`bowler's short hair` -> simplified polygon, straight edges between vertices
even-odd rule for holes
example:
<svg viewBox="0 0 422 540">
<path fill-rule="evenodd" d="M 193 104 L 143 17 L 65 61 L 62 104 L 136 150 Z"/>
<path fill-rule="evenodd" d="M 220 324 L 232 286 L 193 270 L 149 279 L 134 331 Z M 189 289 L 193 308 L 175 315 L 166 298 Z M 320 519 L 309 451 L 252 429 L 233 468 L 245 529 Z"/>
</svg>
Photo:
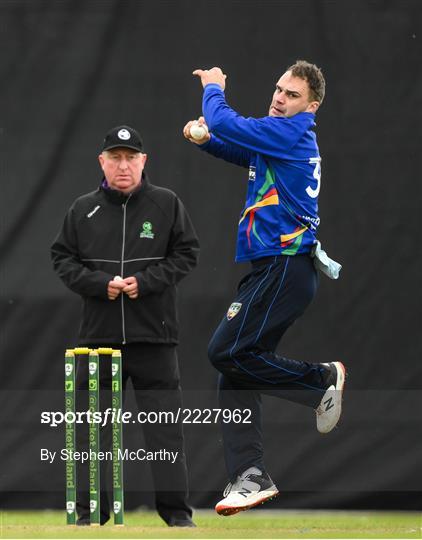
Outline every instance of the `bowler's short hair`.
<svg viewBox="0 0 422 540">
<path fill-rule="evenodd" d="M 325 95 L 325 80 L 321 70 L 314 64 L 312 64 L 304 60 L 297 60 L 296 63 L 287 68 L 287 71 L 291 71 L 292 75 L 307 81 L 310 89 L 310 97 L 311 101 L 317 101 L 321 104 Z"/>
</svg>

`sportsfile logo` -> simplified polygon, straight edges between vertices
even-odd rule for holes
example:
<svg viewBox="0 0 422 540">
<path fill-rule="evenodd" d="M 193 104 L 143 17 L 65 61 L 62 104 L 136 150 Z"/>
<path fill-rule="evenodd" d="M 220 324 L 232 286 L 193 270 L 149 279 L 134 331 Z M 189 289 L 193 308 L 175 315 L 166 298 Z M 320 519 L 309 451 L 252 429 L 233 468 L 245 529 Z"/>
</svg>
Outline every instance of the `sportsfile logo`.
<svg viewBox="0 0 422 540">
<path fill-rule="evenodd" d="M 60 411 L 42 411 L 40 415 L 41 424 L 46 424 L 54 428 L 64 423 L 69 424 L 97 424 L 104 426 L 108 424 L 122 423 L 125 424 L 136 422 L 140 424 L 177 424 L 181 422 L 184 424 L 216 424 L 220 422 L 226 423 L 245 424 L 251 424 L 252 413 L 251 409 L 206 408 L 202 409 L 197 408 L 193 409 L 180 407 L 174 410 L 161 410 L 139 411 L 134 416 L 131 411 L 123 411 L 119 403 L 114 401 L 115 406 L 106 408 L 104 411 L 93 411 L 90 409 L 83 411 L 66 410 L 66 412 Z M 66 402 L 68 407 L 72 405 L 73 401 L 67 396 L 68 401 Z M 65 383 L 69 382 L 73 384 L 72 380 Z"/>
</svg>

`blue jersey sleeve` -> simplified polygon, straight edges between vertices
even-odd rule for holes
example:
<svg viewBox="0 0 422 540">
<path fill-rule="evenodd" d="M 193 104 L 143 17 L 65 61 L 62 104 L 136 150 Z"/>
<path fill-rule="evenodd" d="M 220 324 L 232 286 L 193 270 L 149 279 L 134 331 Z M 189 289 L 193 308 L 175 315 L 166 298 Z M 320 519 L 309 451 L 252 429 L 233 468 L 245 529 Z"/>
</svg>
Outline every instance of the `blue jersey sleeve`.
<svg viewBox="0 0 422 540">
<path fill-rule="evenodd" d="M 232 144 L 225 142 L 212 133 L 210 140 L 203 144 L 198 146 L 199 148 L 216 157 L 237 165 L 248 168 L 250 164 L 251 156 L 251 152 L 248 150 Z"/>
<path fill-rule="evenodd" d="M 272 157 L 282 159 L 299 140 L 314 124 L 314 114 L 305 112 L 299 113 L 290 118 L 273 117 L 253 118 L 245 118 L 234 111 L 226 102 L 223 90 L 216 84 L 209 84 L 204 88 L 203 101 L 203 114 L 210 130 L 226 142 L 230 143 L 255 153 L 265 154 Z"/>
</svg>

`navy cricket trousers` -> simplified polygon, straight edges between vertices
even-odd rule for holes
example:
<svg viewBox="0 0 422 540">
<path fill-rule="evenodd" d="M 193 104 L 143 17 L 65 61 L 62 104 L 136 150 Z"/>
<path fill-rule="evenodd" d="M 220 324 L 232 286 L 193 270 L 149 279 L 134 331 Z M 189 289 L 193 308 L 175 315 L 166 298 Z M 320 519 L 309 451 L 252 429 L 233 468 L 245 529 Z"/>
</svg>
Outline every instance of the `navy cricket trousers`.
<svg viewBox="0 0 422 540">
<path fill-rule="evenodd" d="M 303 313 L 314 297 L 317 287 L 318 278 L 312 259 L 308 255 L 276 256 L 252 261 L 252 271 L 241 280 L 234 302 L 216 330 L 209 344 L 208 353 L 211 362 L 220 373 L 219 384 L 219 406 L 224 409 L 251 409 L 251 423 L 222 423 L 222 428 L 226 466 L 231 480 L 251 466 L 265 470 L 263 462 L 261 393 L 289 400 L 314 408 L 318 406 L 327 387 L 325 380 L 328 371 L 321 365 L 286 358 L 275 353 L 276 348 L 285 332 Z"/>
</svg>

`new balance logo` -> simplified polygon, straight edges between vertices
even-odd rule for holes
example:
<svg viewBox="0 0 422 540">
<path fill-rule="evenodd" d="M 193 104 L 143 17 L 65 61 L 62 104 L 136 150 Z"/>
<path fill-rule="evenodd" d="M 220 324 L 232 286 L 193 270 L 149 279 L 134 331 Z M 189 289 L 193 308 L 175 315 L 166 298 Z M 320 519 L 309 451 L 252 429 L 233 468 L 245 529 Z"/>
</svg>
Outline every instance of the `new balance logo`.
<svg viewBox="0 0 422 540">
<path fill-rule="evenodd" d="M 333 398 L 331 397 L 325 401 L 324 402 L 325 408 L 325 412 L 329 410 L 334 407 Z"/>
<path fill-rule="evenodd" d="M 246 497 L 253 492 L 246 488 L 243 488 L 241 492 L 240 490 L 238 493 L 246 498 Z"/>
</svg>

